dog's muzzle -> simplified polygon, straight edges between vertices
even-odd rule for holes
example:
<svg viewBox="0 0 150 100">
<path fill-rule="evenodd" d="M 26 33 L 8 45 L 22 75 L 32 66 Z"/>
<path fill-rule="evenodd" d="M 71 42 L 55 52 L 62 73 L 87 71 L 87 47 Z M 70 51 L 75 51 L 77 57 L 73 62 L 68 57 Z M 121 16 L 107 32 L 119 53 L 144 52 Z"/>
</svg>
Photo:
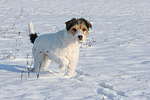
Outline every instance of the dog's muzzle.
<svg viewBox="0 0 150 100">
<path fill-rule="evenodd" d="M 85 38 L 84 34 L 79 33 L 77 34 L 76 35 L 76 39 L 75 40 L 76 44 L 83 44 L 85 42 Z"/>
<path fill-rule="evenodd" d="M 79 40 L 82 40 L 83 38 L 83 36 L 82 35 L 78 35 Z"/>
</svg>

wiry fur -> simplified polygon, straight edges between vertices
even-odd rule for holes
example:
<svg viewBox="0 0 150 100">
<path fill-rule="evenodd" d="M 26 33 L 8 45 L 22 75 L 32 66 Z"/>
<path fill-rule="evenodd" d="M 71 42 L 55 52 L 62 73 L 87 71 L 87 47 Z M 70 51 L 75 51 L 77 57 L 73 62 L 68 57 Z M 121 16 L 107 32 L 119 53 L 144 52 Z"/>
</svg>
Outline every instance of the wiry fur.
<svg viewBox="0 0 150 100">
<path fill-rule="evenodd" d="M 35 44 L 34 45 L 32 49 L 32 51 L 34 59 L 34 69 L 33 67 L 32 71 L 39 71 L 47 68 L 51 60 L 59 64 L 59 68 L 60 70 L 64 70 L 67 65 L 68 67 L 68 69 L 66 75 L 70 77 L 72 77 L 79 57 L 79 46 L 81 45 L 77 44 L 80 43 L 79 35 L 83 35 L 83 39 L 84 43 L 86 40 L 86 36 L 85 36 L 81 33 L 83 32 L 76 32 L 76 35 L 72 35 L 69 30 L 65 29 L 58 32 L 54 34 L 50 34 L 42 35 L 38 37 L 37 36 L 37 35 L 30 32 L 34 32 L 32 23 L 30 21 L 29 26 L 29 31 L 31 35 L 30 36 L 31 42 Z M 68 26 L 66 23 L 66 27 Z M 76 43 L 77 41 L 78 43 Z"/>
</svg>

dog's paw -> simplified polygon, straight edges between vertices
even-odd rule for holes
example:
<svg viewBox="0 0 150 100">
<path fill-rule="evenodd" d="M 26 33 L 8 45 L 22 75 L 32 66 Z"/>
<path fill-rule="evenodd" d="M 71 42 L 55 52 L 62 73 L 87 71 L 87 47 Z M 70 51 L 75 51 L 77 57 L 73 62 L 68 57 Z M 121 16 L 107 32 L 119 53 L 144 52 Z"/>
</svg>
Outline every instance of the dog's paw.
<svg viewBox="0 0 150 100">
<path fill-rule="evenodd" d="M 59 66 L 59 68 L 62 72 L 65 68 L 64 66 Z"/>
<path fill-rule="evenodd" d="M 71 78 L 69 76 L 65 75 L 64 74 L 63 78 Z"/>
<path fill-rule="evenodd" d="M 72 74 L 66 73 L 64 76 L 67 78 L 72 78 L 74 76 Z"/>
<path fill-rule="evenodd" d="M 30 71 L 34 72 L 38 72 L 39 71 L 34 68 L 33 67 Z"/>
</svg>

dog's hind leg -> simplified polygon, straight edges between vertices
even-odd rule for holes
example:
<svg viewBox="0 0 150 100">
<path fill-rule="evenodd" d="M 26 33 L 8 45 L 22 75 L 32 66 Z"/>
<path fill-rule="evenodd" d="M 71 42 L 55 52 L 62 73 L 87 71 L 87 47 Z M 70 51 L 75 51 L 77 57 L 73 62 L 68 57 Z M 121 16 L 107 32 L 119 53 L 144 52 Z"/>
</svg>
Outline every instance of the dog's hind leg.
<svg viewBox="0 0 150 100">
<path fill-rule="evenodd" d="M 37 55 L 37 57 L 35 59 L 34 64 L 34 68 L 31 70 L 35 72 L 46 69 L 49 65 L 51 61 L 47 55 L 42 56 L 44 55 L 42 54 L 41 54 Z"/>
<path fill-rule="evenodd" d="M 44 70 L 48 67 L 51 61 L 49 58 L 49 56 L 45 55 L 42 62 L 42 68 L 40 69 Z"/>
<path fill-rule="evenodd" d="M 43 64 L 44 58 L 44 54 L 40 51 L 41 52 L 36 51 L 33 53 L 34 57 L 34 68 L 32 70 L 33 72 L 37 72 L 40 71 L 43 66 L 44 62 Z"/>
</svg>

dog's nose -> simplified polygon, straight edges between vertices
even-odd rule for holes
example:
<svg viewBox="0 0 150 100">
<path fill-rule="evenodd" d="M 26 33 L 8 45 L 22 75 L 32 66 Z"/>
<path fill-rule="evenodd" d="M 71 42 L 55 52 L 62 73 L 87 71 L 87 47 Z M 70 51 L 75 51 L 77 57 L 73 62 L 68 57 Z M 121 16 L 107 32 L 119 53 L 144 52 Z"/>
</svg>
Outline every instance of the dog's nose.
<svg viewBox="0 0 150 100">
<path fill-rule="evenodd" d="M 82 40 L 83 37 L 84 36 L 80 35 L 78 36 L 79 40 Z"/>
</svg>

